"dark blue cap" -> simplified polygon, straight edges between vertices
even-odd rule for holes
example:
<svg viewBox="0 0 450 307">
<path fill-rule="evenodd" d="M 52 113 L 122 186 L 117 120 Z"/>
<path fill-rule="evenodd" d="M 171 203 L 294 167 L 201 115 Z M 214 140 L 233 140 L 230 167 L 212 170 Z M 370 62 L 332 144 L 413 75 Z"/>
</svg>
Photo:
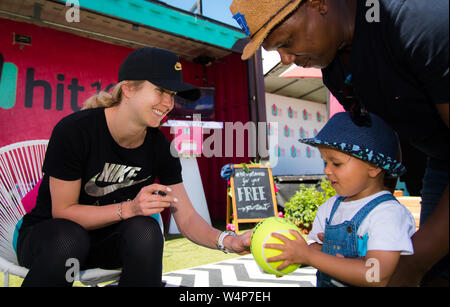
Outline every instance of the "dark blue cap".
<svg viewBox="0 0 450 307">
<path fill-rule="evenodd" d="M 147 80 L 153 84 L 168 90 L 176 92 L 178 96 L 190 100 L 198 100 L 201 94 L 198 88 L 182 81 L 182 66 L 177 55 L 167 50 L 151 47 L 145 47 L 136 50 L 129 54 L 123 62 L 119 70 L 118 81 L 136 81 Z"/>
</svg>

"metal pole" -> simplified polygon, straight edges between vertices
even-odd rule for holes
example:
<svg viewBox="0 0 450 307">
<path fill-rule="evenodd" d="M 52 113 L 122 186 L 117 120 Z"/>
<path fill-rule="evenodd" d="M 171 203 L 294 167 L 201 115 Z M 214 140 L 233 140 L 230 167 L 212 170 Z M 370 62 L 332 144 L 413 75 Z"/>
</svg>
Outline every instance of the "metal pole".
<svg viewBox="0 0 450 307">
<path fill-rule="evenodd" d="M 191 9 L 190 12 L 191 12 L 195 13 L 193 12 L 197 11 L 199 15 L 203 15 L 203 11 L 202 0 L 196 0 L 196 2 Z"/>
<path fill-rule="evenodd" d="M 197 0 L 197 4 L 199 15 L 203 15 L 203 8 L 202 1 L 204 0 Z"/>
</svg>

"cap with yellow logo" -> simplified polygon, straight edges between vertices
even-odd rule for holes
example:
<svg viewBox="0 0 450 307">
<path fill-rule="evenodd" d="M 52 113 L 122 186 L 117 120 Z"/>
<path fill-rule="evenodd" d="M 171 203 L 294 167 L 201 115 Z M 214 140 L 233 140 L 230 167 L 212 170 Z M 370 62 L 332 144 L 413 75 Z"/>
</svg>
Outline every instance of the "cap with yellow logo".
<svg viewBox="0 0 450 307">
<path fill-rule="evenodd" d="M 182 66 L 180 62 L 178 62 L 176 63 L 174 68 L 176 69 L 174 70 L 181 71 L 182 70 Z"/>
<path fill-rule="evenodd" d="M 119 71 L 118 82 L 126 80 L 133 81 L 142 80 L 146 80 L 165 89 L 176 92 L 179 97 L 191 100 L 197 100 L 200 96 L 200 90 L 196 87 L 182 81 L 182 66 L 177 55 L 167 50 L 151 47 L 146 47 L 137 49 L 127 56 L 121 65 Z"/>
</svg>

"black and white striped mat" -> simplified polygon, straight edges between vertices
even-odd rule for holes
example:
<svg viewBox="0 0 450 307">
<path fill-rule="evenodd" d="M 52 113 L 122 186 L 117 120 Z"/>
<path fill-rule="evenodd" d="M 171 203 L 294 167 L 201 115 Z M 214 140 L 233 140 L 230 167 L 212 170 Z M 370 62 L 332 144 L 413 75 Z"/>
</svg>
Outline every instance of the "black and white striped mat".
<svg viewBox="0 0 450 307">
<path fill-rule="evenodd" d="M 316 287 L 316 269 L 309 267 L 302 267 L 288 275 L 278 278 L 273 275 L 267 274 L 260 269 L 251 255 L 245 256 L 207 265 L 165 273 L 162 278 L 166 287 Z"/>
</svg>

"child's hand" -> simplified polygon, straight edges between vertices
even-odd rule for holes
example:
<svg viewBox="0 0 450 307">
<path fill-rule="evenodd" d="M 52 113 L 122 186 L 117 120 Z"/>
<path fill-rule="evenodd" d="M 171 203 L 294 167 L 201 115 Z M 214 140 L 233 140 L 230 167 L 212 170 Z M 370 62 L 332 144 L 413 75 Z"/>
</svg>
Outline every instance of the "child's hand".
<svg viewBox="0 0 450 307">
<path fill-rule="evenodd" d="M 324 240 L 324 233 L 318 233 L 317 235 L 320 241 L 323 242 Z"/>
<path fill-rule="evenodd" d="M 292 264 L 306 264 L 307 255 L 309 247 L 307 243 L 303 237 L 296 231 L 292 230 L 288 231 L 294 236 L 295 236 L 296 240 L 290 240 L 285 236 L 281 234 L 273 233 L 272 236 L 280 240 L 285 244 L 265 244 L 264 247 L 269 248 L 281 250 L 283 253 L 277 256 L 273 257 L 267 259 L 267 262 L 283 261 L 283 263 L 276 269 L 281 270 L 287 267 Z"/>
</svg>

